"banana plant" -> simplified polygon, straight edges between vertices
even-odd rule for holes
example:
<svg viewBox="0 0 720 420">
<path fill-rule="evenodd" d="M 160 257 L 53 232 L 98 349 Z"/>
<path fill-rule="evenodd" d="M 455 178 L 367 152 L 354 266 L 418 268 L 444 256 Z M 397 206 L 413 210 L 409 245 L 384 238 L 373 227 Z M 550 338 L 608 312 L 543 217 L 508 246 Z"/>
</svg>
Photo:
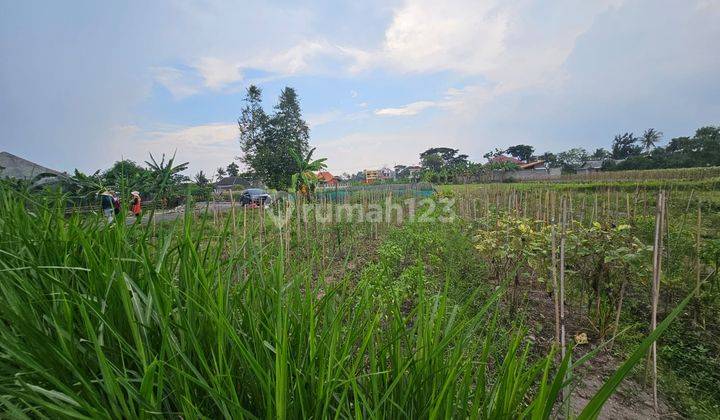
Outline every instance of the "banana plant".
<svg viewBox="0 0 720 420">
<path fill-rule="evenodd" d="M 150 153 L 150 161 L 145 162 L 152 174 L 151 176 L 154 189 L 157 191 L 157 197 L 161 199 L 166 198 L 165 196 L 168 190 L 174 185 L 182 181 L 187 178 L 179 174 L 187 169 L 189 162 L 181 163 L 177 165 L 174 164 L 175 158 L 175 153 L 165 164 L 165 155 L 163 154 L 159 163 Z"/>
<path fill-rule="evenodd" d="M 317 175 L 314 173 L 328 167 L 324 162 L 328 159 L 324 158 L 314 160 L 311 158 L 316 148 L 312 148 L 306 155 L 291 149 L 290 153 L 294 159 L 297 167 L 297 173 L 293 174 L 291 178 L 291 185 L 289 190 L 292 192 L 298 192 L 306 198 L 314 191 L 318 181 Z"/>
</svg>

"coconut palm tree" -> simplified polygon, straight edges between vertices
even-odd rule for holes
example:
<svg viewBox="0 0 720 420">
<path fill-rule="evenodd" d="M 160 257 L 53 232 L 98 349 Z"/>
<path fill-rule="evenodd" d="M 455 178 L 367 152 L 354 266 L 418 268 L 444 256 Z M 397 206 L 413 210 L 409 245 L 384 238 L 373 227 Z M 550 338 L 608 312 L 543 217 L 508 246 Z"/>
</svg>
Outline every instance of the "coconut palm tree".
<svg viewBox="0 0 720 420">
<path fill-rule="evenodd" d="M 210 181 L 202 170 L 195 175 L 194 179 L 197 185 L 202 187 L 207 186 L 210 182 Z"/>
<path fill-rule="evenodd" d="M 299 192 L 307 198 L 314 190 L 317 184 L 318 179 L 315 173 L 327 167 L 325 163 L 326 158 L 314 160 L 311 158 L 316 148 L 312 148 L 306 156 L 291 149 L 290 152 L 294 159 L 297 167 L 297 172 L 292 175 L 290 190 Z"/>
<path fill-rule="evenodd" d="M 216 181 L 220 181 L 221 180 L 226 176 L 226 172 L 224 168 L 222 167 L 218 167 L 216 171 Z"/>
<path fill-rule="evenodd" d="M 641 143 L 647 154 L 649 154 L 650 150 L 655 147 L 656 143 L 659 142 L 663 135 L 663 133 L 654 129 L 655 128 L 646 129 L 641 137 Z"/>
</svg>

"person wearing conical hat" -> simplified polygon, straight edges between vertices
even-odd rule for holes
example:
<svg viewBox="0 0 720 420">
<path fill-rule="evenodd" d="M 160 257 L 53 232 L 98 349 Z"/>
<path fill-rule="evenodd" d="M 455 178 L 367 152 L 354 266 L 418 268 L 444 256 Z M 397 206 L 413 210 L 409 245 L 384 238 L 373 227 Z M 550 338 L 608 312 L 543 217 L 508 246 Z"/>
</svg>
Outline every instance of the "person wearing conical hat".
<svg viewBox="0 0 720 420">
<path fill-rule="evenodd" d="M 101 202 L 101 207 L 103 215 L 107 218 L 108 223 L 112 223 L 114 216 L 113 199 L 113 195 L 111 191 L 105 190 L 107 191 L 102 192 L 100 196 Z"/>
<path fill-rule="evenodd" d="M 138 191 L 132 191 L 131 194 L 131 211 L 139 221 L 140 218 L 142 209 L 141 208 L 141 199 L 140 195 Z"/>
</svg>

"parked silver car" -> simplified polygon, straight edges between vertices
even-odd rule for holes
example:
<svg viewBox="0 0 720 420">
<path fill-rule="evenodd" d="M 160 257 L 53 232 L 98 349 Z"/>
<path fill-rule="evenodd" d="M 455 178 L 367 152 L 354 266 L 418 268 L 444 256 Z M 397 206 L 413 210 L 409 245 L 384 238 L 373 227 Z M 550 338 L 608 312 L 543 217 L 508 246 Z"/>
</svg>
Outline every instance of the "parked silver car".
<svg viewBox="0 0 720 420">
<path fill-rule="evenodd" d="M 272 203 L 272 197 L 264 190 L 259 188 L 251 188 L 242 191 L 239 200 L 241 205 L 249 205 L 256 204 L 254 205 L 266 206 Z"/>
</svg>

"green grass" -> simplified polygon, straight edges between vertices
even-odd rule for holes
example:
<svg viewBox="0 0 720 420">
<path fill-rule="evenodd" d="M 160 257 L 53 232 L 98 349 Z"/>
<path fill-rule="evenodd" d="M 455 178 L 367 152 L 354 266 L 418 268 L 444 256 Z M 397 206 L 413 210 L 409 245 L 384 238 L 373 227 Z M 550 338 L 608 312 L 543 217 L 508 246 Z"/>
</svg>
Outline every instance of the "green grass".
<svg viewBox="0 0 720 420">
<path fill-rule="evenodd" d="M 489 376 L 477 354 L 494 355 L 493 340 L 481 340 L 496 333 L 485 324 L 501 291 L 488 298 L 479 310 L 472 296 L 463 304 L 451 305 L 442 293 L 425 296 L 422 285 L 418 289 L 420 296 L 408 313 L 398 305 L 383 308 L 376 305 L 368 287 L 353 287 L 343 278 L 318 299 L 324 273 L 314 276 L 307 260 L 285 259 L 277 242 L 246 243 L 246 259 L 241 249 L 228 246 L 232 230 L 228 224 L 208 237 L 204 224 L 188 217 L 154 238 L 146 227 L 106 226 L 97 220 L 63 219 L 61 207 L 47 208 L 39 204 L 29 213 L 19 197 L 3 192 L 0 197 L 2 209 L 2 249 L 0 295 L 2 300 L 0 336 L 3 407 L 12 416 L 55 416 L 81 418 L 131 418 L 161 416 L 206 417 L 432 417 L 465 416 L 484 407 L 489 414 L 516 414 L 537 370 L 521 365 L 508 370 L 506 381 L 521 381 L 523 386 L 513 396 L 476 386 Z M 504 360 L 514 363 L 515 343 Z"/>
<path fill-rule="evenodd" d="M 280 235 L 269 228 L 263 239 L 240 236 L 243 226 L 239 218 L 187 217 L 165 226 L 106 225 L 98 218 L 65 217 L 61 201 L 24 196 L 0 187 L 0 406 L 8 418 L 139 418 L 162 417 L 210 418 L 548 418 L 554 411 L 569 358 L 556 366 L 554 352 L 539 358 L 532 357 L 523 326 L 506 327 L 497 322 L 505 287 L 491 289 L 480 277 L 469 283 L 466 274 L 482 272 L 472 263 L 449 268 L 447 258 L 471 258 L 463 249 L 468 242 L 434 241 L 446 227 L 437 224 L 411 225 L 391 229 L 371 269 L 361 271 L 360 277 L 341 269 L 354 254 L 348 250 L 346 259 L 327 259 L 320 246 L 324 233 L 292 238 L 293 248 L 288 252 Z M 377 298 L 389 276 L 409 284 L 390 299 Z M 612 383 L 593 402 L 597 408 L 613 391 Z M 341 245 L 352 250 L 368 238 L 351 238 Z M 464 293 L 450 290 L 461 283 Z"/>
</svg>

